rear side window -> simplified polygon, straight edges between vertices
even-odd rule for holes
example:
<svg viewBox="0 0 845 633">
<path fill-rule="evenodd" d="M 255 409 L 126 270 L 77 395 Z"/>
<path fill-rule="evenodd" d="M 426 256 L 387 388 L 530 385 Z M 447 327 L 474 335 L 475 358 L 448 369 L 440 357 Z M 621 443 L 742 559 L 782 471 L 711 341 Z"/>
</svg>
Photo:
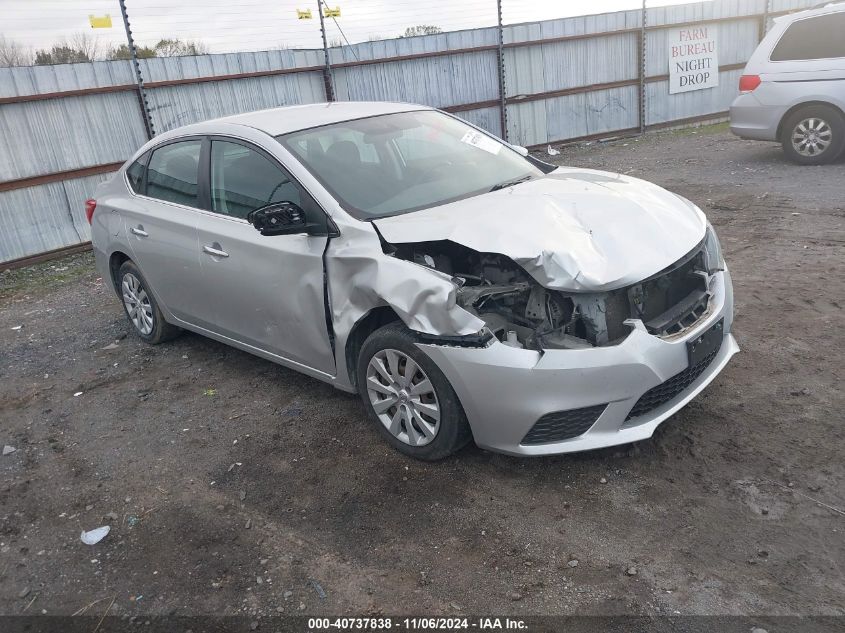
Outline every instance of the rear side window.
<svg viewBox="0 0 845 633">
<path fill-rule="evenodd" d="M 845 57 L 845 38 L 842 34 L 845 30 L 845 12 L 838 12 L 797 21 L 789 26 L 776 45 L 770 57 L 770 61 L 796 61 Z"/>
<path fill-rule="evenodd" d="M 299 187 L 292 179 L 290 175 L 277 164 L 258 152 L 240 144 L 214 140 L 211 147 L 211 188 L 212 210 L 221 214 L 244 219 L 250 211 L 265 206 L 269 203 L 287 201 L 303 206 L 302 195 Z"/>
<path fill-rule="evenodd" d="M 149 152 L 147 152 L 126 169 L 126 174 L 130 187 L 134 193 L 142 193 L 141 186 L 142 188 L 144 170 L 147 160 L 149 157 Z"/>
<path fill-rule="evenodd" d="M 154 150 L 150 159 L 147 174 L 146 196 L 161 200 L 199 208 L 198 197 L 198 172 L 201 144 L 199 140 L 172 143 Z"/>
</svg>

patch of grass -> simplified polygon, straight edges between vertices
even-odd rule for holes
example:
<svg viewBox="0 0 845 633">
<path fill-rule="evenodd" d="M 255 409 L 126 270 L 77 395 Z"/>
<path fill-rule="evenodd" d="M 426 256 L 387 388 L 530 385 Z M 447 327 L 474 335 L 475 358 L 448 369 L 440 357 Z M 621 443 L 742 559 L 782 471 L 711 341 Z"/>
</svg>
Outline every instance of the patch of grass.
<svg viewBox="0 0 845 633">
<path fill-rule="evenodd" d="M 719 134 L 729 132 L 729 121 L 720 123 L 696 126 L 686 127 L 673 130 L 669 130 L 663 133 L 679 136 L 704 135 L 709 134 Z"/>
<path fill-rule="evenodd" d="M 0 299 L 5 299 L 24 294 L 41 293 L 63 284 L 96 274 L 93 253 L 88 252 L 71 255 L 66 257 L 12 270 L 7 270 L 0 273 Z"/>
</svg>

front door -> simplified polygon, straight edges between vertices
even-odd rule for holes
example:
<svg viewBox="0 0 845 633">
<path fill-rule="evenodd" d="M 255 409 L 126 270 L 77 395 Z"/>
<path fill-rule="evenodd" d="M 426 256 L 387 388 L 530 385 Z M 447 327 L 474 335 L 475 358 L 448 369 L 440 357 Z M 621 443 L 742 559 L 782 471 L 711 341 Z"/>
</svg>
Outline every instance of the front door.
<svg viewBox="0 0 845 633">
<path fill-rule="evenodd" d="M 210 212 L 203 213 L 197 225 L 203 281 L 209 313 L 213 314 L 214 332 L 333 376 L 335 364 L 327 326 L 324 293 L 323 255 L 328 238 L 305 235 L 263 236 L 245 220 L 248 213 L 271 202 L 290 201 L 305 209 L 306 213 L 323 213 L 299 184 L 271 157 L 253 146 L 232 140 L 212 140 L 210 153 Z"/>
</svg>

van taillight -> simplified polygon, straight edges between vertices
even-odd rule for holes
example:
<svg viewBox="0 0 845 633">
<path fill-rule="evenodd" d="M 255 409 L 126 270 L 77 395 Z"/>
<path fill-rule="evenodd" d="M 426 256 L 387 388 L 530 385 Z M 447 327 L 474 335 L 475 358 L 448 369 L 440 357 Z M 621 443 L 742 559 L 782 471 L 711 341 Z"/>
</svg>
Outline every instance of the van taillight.
<svg viewBox="0 0 845 633">
<path fill-rule="evenodd" d="M 739 89 L 741 93 L 746 93 L 751 92 L 757 88 L 761 83 L 761 78 L 757 75 L 741 75 L 739 82 Z"/>
<path fill-rule="evenodd" d="M 96 200 L 92 199 L 88 199 L 85 203 L 85 212 L 88 223 L 91 224 L 96 207 Z"/>
</svg>

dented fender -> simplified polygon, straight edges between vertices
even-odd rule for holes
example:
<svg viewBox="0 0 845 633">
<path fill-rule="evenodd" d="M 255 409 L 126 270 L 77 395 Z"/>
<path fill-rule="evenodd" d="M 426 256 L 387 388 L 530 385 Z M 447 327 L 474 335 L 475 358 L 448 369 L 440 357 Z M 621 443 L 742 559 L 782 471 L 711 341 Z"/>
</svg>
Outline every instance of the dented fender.
<svg viewBox="0 0 845 633">
<path fill-rule="evenodd" d="M 458 305 L 456 299 L 457 287 L 449 275 L 406 261 L 388 256 L 383 252 L 379 237 L 371 225 L 359 223 L 344 226 L 340 237 L 331 240 L 325 254 L 328 308 L 334 332 L 337 374 L 336 387 L 352 391 L 352 381 L 347 371 L 345 353 L 347 341 L 356 323 L 375 308 L 387 306 L 393 309 L 409 329 L 424 334 L 436 336 L 467 336 L 479 333 L 485 326 L 485 322 Z"/>
</svg>

